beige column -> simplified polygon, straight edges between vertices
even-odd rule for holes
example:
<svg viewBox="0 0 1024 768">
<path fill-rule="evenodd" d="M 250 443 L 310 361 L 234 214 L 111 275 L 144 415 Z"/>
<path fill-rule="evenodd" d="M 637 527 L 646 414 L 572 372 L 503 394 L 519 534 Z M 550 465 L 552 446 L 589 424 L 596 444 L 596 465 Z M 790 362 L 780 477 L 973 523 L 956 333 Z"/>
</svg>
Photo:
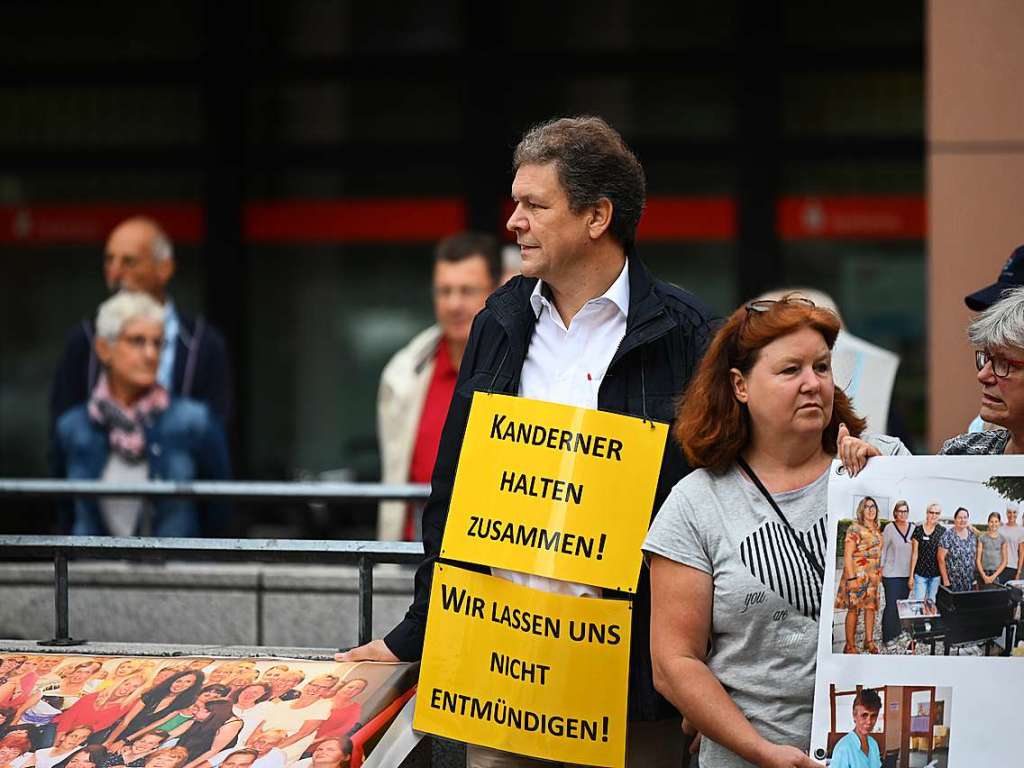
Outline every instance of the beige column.
<svg viewBox="0 0 1024 768">
<path fill-rule="evenodd" d="M 963 432 L 977 413 L 979 393 L 971 351 L 964 332 L 972 314 L 962 301 L 965 295 L 993 282 L 1013 248 L 1024 243 L 1024 2 L 1020 0 L 929 0 L 927 8 L 927 95 L 929 239 L 928 274 L 928 416 L 930 448 L 936 451 L 944 438 Z"/>
</svg>

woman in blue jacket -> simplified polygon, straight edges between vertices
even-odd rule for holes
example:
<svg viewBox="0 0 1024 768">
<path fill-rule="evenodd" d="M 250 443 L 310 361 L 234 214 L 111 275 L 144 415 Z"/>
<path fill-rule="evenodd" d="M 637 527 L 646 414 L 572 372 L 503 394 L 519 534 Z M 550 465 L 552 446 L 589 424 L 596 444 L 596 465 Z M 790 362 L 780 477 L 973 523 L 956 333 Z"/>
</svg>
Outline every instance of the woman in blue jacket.
<svg viewBox="0 0 1024 768">
<path fill-rule="evenodd" d="M 149 294 L 122 291 L 100 305 L 96 325 L 96 353 L 104 368 L 87 403 L 66 411 L 56 422 L 57 473 L 72 480 L 102 480 L 126 484 L 156 480 L 182 481 L 227 479 L 230 473 L 224 431 L 205 404 L 185 398 L 173 398 L 156 380 L 163 340 L 163 309 Z M 160 499 L 151 504 L 139 498 L 80 498 L 75 500 L 72 533 L 80 535 L 112 535 L 198 536 L 200 529 L 196 503 L 186 499 Z M 224 518 L 225 510 L 208 504 L 207 513 Z"/>
</svg>

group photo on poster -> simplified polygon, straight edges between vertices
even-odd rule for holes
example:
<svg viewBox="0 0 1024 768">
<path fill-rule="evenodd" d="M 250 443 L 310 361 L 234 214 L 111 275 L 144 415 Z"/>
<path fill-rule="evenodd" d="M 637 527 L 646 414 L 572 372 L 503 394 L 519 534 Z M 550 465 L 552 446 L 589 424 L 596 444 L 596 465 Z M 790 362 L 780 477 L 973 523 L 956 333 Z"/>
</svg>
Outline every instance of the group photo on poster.
<svg viewBox="0 0 1024 768">
<path fill-rule="evenodd" d="M 1022 596 L 1019 505 L 1024 499 L 1024 461 L 1019 457 L 897 457 L 871 462 L 854 478 L 835 464 L 829 486 L 828 555 L 819 635 L 811 757 L 833 767 L 912 768 L 1011 764 L 1018 751 L 1013 736 L 1015 691 L 1024 680 L 1024 626 L 1021 611 Z M 957 712 L 984 712 L 984 717 L 952 719 L 954 698 Z"/>
<path fill-rule="evenodd" d="M 838 520 L 836 588 L 834 592 L 833 651 L 848 654 L 941 654 L 954 646 L 957 654 L 989 655 L 1012 652 L 1019 636 L 1014 622 L 1021 599 L 1021 546 L 1024 541 L 1024 527 L 1018 523 L 1018 497 L 1024 497 L 1024 478 L 991 476 L 973 482 L 951 481 L 927 487 L 927 500 L 896 498 L 889 488 L 851 498 L 849 508 Z M 949 606 L 946 618 L 941 618 L 941 605 Z M 972 620 L 960 620 L 968 612 Z"/>
<path fill-rule="evenodd" d="M 343 663 L 289 659 L 184 657 L 164 658 L 0 653 L 0 766 L 10 768 L 174 768 L 360 768 L 398 712 L 415 691 L 417 664 Z"/>
</svg>

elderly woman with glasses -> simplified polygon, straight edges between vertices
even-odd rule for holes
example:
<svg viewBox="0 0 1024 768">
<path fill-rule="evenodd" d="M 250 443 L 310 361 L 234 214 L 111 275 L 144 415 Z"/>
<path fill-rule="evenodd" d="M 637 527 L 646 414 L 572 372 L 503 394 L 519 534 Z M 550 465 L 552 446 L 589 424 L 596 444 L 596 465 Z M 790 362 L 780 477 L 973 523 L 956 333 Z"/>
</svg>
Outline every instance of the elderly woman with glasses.
<svg viewBox="0 0 1024 768">
<path fill-rule="evenodd" d="M 715 336 L 679 406 L 675 430 L 689 463 L 697 469 L 679 482 L 660 509 L 644 544 L 651 568 L 651 642 L 654 684 L 703 735 L 699 763 L 720 768 L 818 766 L 808 755 L 825 562 L 828 472 L 837 453 L 846 465 L 872 455 L 907 452 L 898 440 L 882 436 L 859 440 L 864 424 L 833 380 L 830 354 L 840 328 L 838 317 L 801 296 L 788 295 L 776 302 L 755 301 L 735 311 Z"/>
<path fill-rule="evenodd" d="M 97 315 L 95 349 L 104 369 L 87 403 L 64 412 L 56 422 L 55 475 L 75 480 L 99 480 L 122 483 L 141 483 L 151 480 L 185 481 L 229 478 L 228 457 L 223 429 L 205 405 L 185 398 L 173 398 L 156 380 L 163 340 L 163 309 L 153 298 L 141 292 L 122 291 L 100 305 Z M 72 532 L 81 535 L 118 535 L 199 536 L 198 510 L 192 500 L 162 499 L 150 508 L 139 498 L 100 499 L 80 498 L 75 500 Z M 211 504 L 207 513 L 224 515 L 224 510 Z"/>
<path fill-rule="evenodd" d="M 981 387 L 980 417 L 998 428 L 982 432 L 963 434 L 947 440 L 940 450 L 941 454 L 1010 454 L 1024 452 L 1024 288 L 1015 288 L 1004 293 L 1003 298 L 981 313 L 973 320 L 968 329 L 968 337 L 974 347 L 978 381 Z"/>
</svg>

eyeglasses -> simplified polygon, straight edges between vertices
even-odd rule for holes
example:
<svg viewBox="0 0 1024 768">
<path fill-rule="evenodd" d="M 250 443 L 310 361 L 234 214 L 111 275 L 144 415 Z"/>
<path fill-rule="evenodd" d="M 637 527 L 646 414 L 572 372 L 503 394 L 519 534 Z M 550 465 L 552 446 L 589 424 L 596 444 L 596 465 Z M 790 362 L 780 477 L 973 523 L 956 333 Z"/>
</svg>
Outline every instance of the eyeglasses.
<svg viewBox="0 0 1024 768">
<path fill-rule="evenodd" d="M 132 335 L 130 336 L 122 336 L 118 338 L 133 349 L 140 351 L 144 350 L 148 345 L 158 352 L 162 351 L 164 344 L 164 340 L 162 337 L 154 338 L 149 338 L 143 335 Z"/>
<path fill-rule="evenodd" d="M 768 299 L 762 299 L 749 302 L 744 306 L 748 313 L 762 313 L 771 310 L 776 304 L 783 303 L 792 304 L 807 308 L 816 308 L 816 304 L 811 300 L 805 297 L 798 295 L 791 295 L 778 300 Z"/>
<path fill-rule="evenodd" d="M 991 363 L 993 374 L 999 378 L 1007 378 L 1011 372 L 1024 367 L 1024 361 L 1014 360 L 1006 358 L 990 355 L 987 350 L 975 350 L 976 369 L 980 372 L 987 363 Z"/>
</svg>

